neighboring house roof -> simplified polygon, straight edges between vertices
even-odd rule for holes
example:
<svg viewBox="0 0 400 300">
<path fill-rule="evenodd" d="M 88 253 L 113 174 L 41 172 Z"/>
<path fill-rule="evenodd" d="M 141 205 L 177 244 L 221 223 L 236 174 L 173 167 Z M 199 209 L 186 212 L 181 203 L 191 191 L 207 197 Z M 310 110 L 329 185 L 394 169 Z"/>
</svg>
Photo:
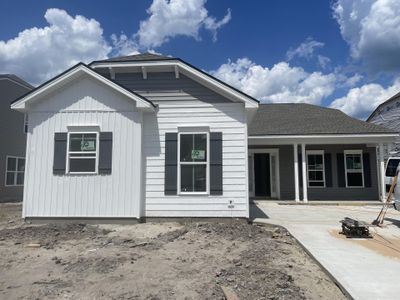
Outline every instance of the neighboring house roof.
<svg viewBox="0 0 400 300">
<path fill-rule="evenodd" d="M 252 108 L 256 108 L 260 104 L 258 100 L 236 88 L 224 82 L 202 70 L 194 66 L 179 58 L 165 56 L 148 53 L 141 54 L 118 57 L 104 60 L 94 61 L 88 65 L 94 68 L 99 67 L 122 67 L 130 65 L 142 66 L 147 67 L 162 65 L 163 66 L 177 66 L 186 75 L 191 76 L 201 82 L 209 84 L 209 86 L 222 92 L 227 92 L 236 98 L 244 102 L 249 104 Z"/>
<path fill-rule="evenodd" d="M 0 80 L 9 80 L 18 84 L 28 89 L 29 90 L 33 89 L 34 87 L 30 84 L 19 77 L 13 74 L 0 74 Z"/>
<path fill-rule="evenodd" d="M 380 112 L 383 107 L 392 102 L 399 99 L 400 97 L 400 92 L 391 97 L 387 100 L 379 105 L 371 114 L 367 119 L 366 121 L 368 122 L 379 112 Z"/>
<path fill-rule="evenodd" d="M 64 83 L 69 81 L 83 73 L 84 73 L 106 84 L 112 88 L 137 102 L 137 107 L 144 108 L 149 108 L 153 110 L 157 107 L 153 102 L 129 89 L 109 79 L 103 75 L 92 69 L 84 63 L 79 63 L 65 71 L 57 76 L 42 84 L 36 88 L 12 102 L 12 109 L 23 110 L 25 109 L 25 104 L 28 102 L 34 101 L 41 96 L 45 95 L 49 90 L 53 90 Z"/>
<path fill-rule="evenodd" d="M 261 104 L 254 118 L 249 126 L 249 136 L 278 135 L 321 135 L 366 134 L 392 134 L 394 132 L 386 128 L 350 117 L 339 110 L 307 104 L 293 103 L 285 103 L 283 104 Z"/>
</svg>

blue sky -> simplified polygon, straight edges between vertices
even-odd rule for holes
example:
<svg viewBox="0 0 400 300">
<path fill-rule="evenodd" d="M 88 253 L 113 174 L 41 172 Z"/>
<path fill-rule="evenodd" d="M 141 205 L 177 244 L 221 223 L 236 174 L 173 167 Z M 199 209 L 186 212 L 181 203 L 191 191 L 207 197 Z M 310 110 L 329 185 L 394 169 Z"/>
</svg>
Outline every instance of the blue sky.
<svg viewBox="0 0 400 300">
<path fill-rule="evenodd" d="M 0 1 L 0 73 L 14 73 L 34 84 L 39 84 L 79 61 L 89 62 L 96 59 L 119 55 L 150 51 L 179 57 L 205 70 L 265 102 L 305 102 L 338 108 L 355 117 L 364 118 L 380 103 L 400 90 L 400 55 L 400 4 L 395 0 L 341 0 L 327 1 L 315 0 L 301 1 L 277 0 L 273 1 L 181 0 L 116 1 Z"/>
</svg>

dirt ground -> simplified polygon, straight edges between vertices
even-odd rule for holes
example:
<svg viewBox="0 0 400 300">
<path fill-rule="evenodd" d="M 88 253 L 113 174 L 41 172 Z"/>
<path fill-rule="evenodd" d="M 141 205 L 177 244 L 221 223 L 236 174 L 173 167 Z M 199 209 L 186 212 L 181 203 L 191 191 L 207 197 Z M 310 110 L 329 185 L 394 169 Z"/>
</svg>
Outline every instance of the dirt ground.
<svg viewBox="0 0 400 300">
<path fill-rule="evenodd" d="M 242 220 L 234 220 L 207 222 L 167 223 L 147 223 L 131 225 L 103 225 L 63 224 L 32 225 L 22 223 L 20 216 L 21 206 L 17 204 L 0 204 L 0 299 L 225 299 L 221 286 L 228 287 L 236 293 L 239 299 L 345 299 L 344 295 L 319 267 L 284 229 L 278 227 L 251 225 Z"/>
</svg>

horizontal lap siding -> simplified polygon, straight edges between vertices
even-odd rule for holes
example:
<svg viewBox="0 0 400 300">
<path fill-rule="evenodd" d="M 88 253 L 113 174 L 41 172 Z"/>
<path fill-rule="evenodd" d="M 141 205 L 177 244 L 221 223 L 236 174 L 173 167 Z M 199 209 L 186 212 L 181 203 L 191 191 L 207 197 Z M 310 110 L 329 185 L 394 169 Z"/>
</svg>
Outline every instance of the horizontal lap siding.
<svg viewBox="0 0 400 300">
<path fill-rule="evenodd" d="M 379 200 L 378 184 L 377 177 L 377 171 L 376 152 L 374 147 L 367 147 L 364 145 L 349 145 L 311 146 L 311 145 L 306 149 L 314 149 L 323 150 L 327 153 L 331 153 L 332 165 L 332 187 L 327 187 L 322 189 L 312 188 L 308 188 L 308 196 L 310 200 Z M 369 153 L 371 175 L 371 187 L 357 188 L 352 188 L 338 187 L 337 162 L 337 153 L 344 153 L 344 150 L 350 150 L 352 149 L 361 149 L 365 153 Z"/>
<path fill-rule="evenodd" d="M 140 148 L 141 132 L 141 116 L 139 112 L 133 111 L 133 105 L 130 100 L 113 93 L 108 89 L 88 82 L 88 84 L 78 84 L 58 93 L 54 99 L 50 99 L 51 106 L 46 107 L 46 102 L 39 104 L 35 111 L 29 114 L 28 155 L 26 170 L 26 182 L 24 194 L 24 217 L 140 217 L 140 181 L 133 178 L 140 178 L 141 152 Z M 98 125 L 101 131 L 109 131 L 113 133 L 112 175 L 53 175 L 54 132 L 67 132 L 67 127 L 72 125 Z M 47 112 L 39 111 L 51 108 L 61 111 Z M 116 111 L 123 106 L 132 111 Z M 119 104 L 112 108 L 112 103 Z M 96 91 L 90 90 L 96 86 Z M 79 102 L 79 109 L 75 104 Z M 68 110 L 73 107 L 73 111 Z"/>
<path fill-rule="evenodd" d="M 173 101 L 160 101 L 157 116 L 147 115 L 144 120 L 144 138 L 145 170 L 145 184 L 146 216 L 168 216 L 177 217 L 196 216 L 229 217 L 233 216 L 240 217 L 247 217 L 248 211 L 248 202 L 246 182 L 246 159 L 247 135 L 245 121 L 244 108 L 243 104 L 225 103 L 219 103 L 209 104 L 196 101 Z M 223 131 L 223 196 L 164 196 L 164 172 L 165 132 L 177 132 L 178 127 L 196 123 L 196 126 L 209 126 L 211 131 Z M 235 208 L 227 208 L 231 200 Z"/>
<path fill-rule="evenodd" d="M 400 120 L 399 116 L 400 112 L 400 98 L 395 101 L 391 101 L 385 104 L 368 122 L 383 126 L 396 132 L 400 132 Z M 391 149 L 387 149 L 384 153 L 385 160 L 390 156 L 389 151 L 400 151 L 400 136 L 397 136 L 393 144 L 390 144 Z"/>
</svg>

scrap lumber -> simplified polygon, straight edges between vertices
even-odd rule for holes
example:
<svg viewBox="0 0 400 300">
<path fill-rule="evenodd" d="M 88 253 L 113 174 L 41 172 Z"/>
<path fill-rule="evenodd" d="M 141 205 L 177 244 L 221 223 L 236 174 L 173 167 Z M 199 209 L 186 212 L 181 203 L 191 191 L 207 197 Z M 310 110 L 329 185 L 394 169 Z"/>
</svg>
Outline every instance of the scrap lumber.
<svg viewBox="0 0 400 300">
<path fill-rule="evenodd" d="M 239 300 L 239 299 L 235 292 L 229 287 L 225 286 L 221 286 L 221 288 L 223 292 L 226 299 L 227 300 Z"/>
</svg>

